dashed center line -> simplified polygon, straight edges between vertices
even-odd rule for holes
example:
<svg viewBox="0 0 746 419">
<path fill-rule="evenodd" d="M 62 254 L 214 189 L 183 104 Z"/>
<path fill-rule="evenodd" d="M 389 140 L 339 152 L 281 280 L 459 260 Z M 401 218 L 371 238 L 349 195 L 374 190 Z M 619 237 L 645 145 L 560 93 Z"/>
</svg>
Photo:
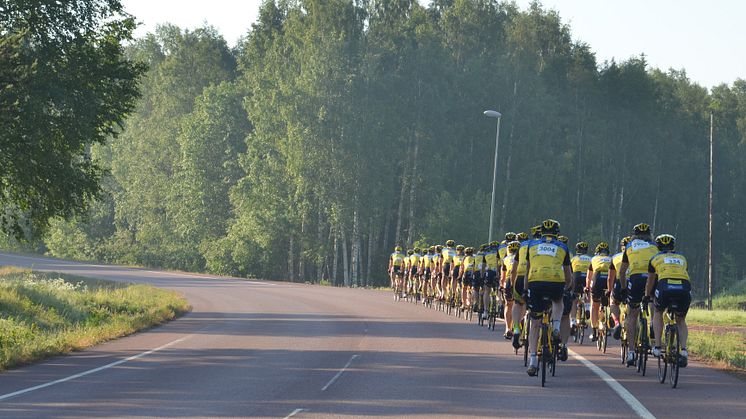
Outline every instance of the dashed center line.
<svg viewBox="0 0 746 419">
<path fill-rule="evenodd" d="M 291 418 L 300 413 L 307 410 L 308 409 L 301 408 L 297 408 L 299 409 L 296 409 L 286 416 L 284 419 L 288 419 Z"/>
<path fill-rule="evenodd" d="M 337 373 L 321 390 L 321 391 L 325 391 L 344 373 L 351 364 L 353 360 L 357 358 L 360 355 L 354 354 L 350 359 L 343 368 L 339 371 Z"/>
</svg>

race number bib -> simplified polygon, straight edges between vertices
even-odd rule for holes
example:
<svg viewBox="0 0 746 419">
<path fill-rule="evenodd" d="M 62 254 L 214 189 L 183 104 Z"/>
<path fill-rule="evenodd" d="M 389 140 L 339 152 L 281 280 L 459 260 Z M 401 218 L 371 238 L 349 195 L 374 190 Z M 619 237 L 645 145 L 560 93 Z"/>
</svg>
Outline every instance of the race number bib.
<svg viewBox="0 0 746 419">
<path fill-rule="evenodd" d="M 558 248 L 556 245 L 550 244 L 539 244 L 537 247 L 537 255 L 542 255 L 556 257 Z"/>
<path fill-rule="evenodd" d="M 682 266 L 684 265 L 684 261 L 679 258 L 671 257 L 665 257 L 664 259 L 664 263 L 667 264 L 672 264 Z"/>
<path fill-rule="evenodd" d="M 653 246 L 651 244 L 645 241 L 641 240 L 633 240 L 631 244 L 632 249 L 636 250 L 643 249 Z"/>
</svg>

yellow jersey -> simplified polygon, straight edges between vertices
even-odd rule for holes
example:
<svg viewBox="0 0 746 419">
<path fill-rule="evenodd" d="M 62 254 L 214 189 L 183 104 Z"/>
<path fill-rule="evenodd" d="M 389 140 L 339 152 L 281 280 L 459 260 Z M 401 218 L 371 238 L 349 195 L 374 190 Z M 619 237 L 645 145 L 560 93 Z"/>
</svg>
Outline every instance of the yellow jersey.
<svg viewBox="0 0 746 419">
<path fill-rule="evenodd" d="M 627 275 L 643 274 L 647 274 L 650 261 L 658 252 L 656 245 L 652 242 L 639 239 L 633 239 L 627 246 L 623 256 L 623 262 L 628 262 L 629 265 Z"/>
<path fill-rule="evenodd" d="M 455 248 L 451 247 L 444 247 L 442 251 L 443 262 L 444 264 L 448 264 L 452 263 L 452 261 L 457 252 L 456 252 Z"/>
<path fill-rule="evenodd" d="M 592 258 L 591 263 L 591 268 L 593 272 L 597 272 L 600 274 L 604 273 L 608 274 L 609 269 L 611 265 L 612 260 L 610 256 L 601 254 L 597 254 Z"/>
<path fill-rule="evenodd" d="M 528 245 L 527 253 L 530 266 L 528 277 L 529 282 L 539 281 L 565 283 L 564 266 L 570 266 L 569 253 L 567 246 L 555 237 L 546 236 L 539 239 L 531 240 Z"/>
<path fill-rule="evenodd" d="M 497 270 L 500 263 L 498 257 L 498 255 L 497 250 L 490 250 L 484 254 L 484 257 L 487 269 L 493 270 L 495 271 Z"/>
<path fill-rule="evenodd" d="M 461 266 L 465 257 L 465 255 L 461 255 L 455 254 L 457 255 L 453 256 L 453 262 L 454 266 Z"/>
<path fill-rule="evenodd" d="M 470 256 L 466 255 L 468 256 L 463 257 L 462 263 L 465 272 L 469 272 L 474 273 L 476 269 L 477 262 L 475 257 L 474 256 Z"/>
<path fill-rule="evenodd" d="M 678 254 L 674 252 L 660 252 L 650 260 L 648 272 L 657 274 L 659 279 L 690 280 L 687 269 L 688 267 L 686 259 L 683 255 Z"/>
<path fill-rule="evenodd" d="M 571 265 L 573 273 L 586 273 L 591 263 L 592 257 L 586 254 L 576 254 L 571 260 Z"/>
<path fill-rule="evenodd" d="M 416 253 L 410 256 L 410 266 L 413 267 L 418 267 L 421 256 L 418 254 Z"/>
<path fill-rule="evenodd" d="M 617 271 L 617 279 L 621 273 L 620 271 L 623 257 L 623 254 L 624 253 L 620 252 L 612 256 L 612 265 L 610 266 L 610 270 L 614 270 Z"/>
<path fill-rule="evenodd" d="M 516 263 L 517 263 L 515 259 L 516 255 L 514 254 L 509 254 L 503 258 L 502 261 L 502 265 L 503 265 L 505 269 L 508 276 L 511 272 Z"/>
<path fill-rule="evenodd" d="M 527 267 L 528 247 L 529 241 L 524 241 L 519 248 L 518 254 L 518 258 L 517 275 L 518 277 L 526 275 Z"/>
<path fill-rule="evenodd" d="M 404 253 L 399 252 L 395 252 L 391 254 L 390 259 L 392 263 L 392 267 L 393 266 L 401 267 L 404 263 L 406 256 Z"/>
<path fill-rule="evenodd" d="M 432 263 L 432 259 L 433 255 L 428 253 L 429 254 L 425 254 L 422 259 L 422 265 L 424 269 L 430 269 Z"/>
<path fill-rule="evenodd" d="M 498 245 L 498 254 L 500 259 L 504 261 L 505 256 L 507 256 L 507 242 L 508 241 L 504 240 Z"/>
</svg>

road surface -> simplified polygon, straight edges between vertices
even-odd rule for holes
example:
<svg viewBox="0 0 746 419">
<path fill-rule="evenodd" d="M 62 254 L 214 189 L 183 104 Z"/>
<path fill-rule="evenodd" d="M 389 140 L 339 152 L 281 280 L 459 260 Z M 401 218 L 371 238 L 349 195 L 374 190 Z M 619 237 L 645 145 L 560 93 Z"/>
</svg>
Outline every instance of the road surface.
<svg viewBox="0 0 746 419">
<path fill-rule="evenodd" d="M 177 320 L 151 330 L 75 353 L 0 374 L 0 417 L 244 417 L 303 418 L 372 416 L 381 417 L 673 417 L 746 417 L 746 383 L 727 374 L 693 362 L 681 372 L 679 389 L 657 383 L 655 362 L 650 362 L 647 378 L 619 364 L 616 345 L 610 345 L 608 355 L 601 355 L 591 345 L 571 346 L 573 353 L 542 390 L 538 379 L 527 376 L 522 361 L 503 338 L 501 326 L 494 332 L 451 316 L 405 302 L 394 302 L 390 292 L 244 280 L 88 264 L 0 253 L 0 263 L 120 281 L 147 283 L 184 293 L 194 310 Z"/>
</svg>

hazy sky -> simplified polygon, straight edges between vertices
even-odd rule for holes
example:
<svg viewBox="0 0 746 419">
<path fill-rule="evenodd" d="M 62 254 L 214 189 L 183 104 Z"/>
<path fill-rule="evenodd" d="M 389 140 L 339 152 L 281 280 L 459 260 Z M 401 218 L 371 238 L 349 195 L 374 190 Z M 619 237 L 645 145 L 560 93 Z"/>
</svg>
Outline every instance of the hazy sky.
<svg viewBox="0 0 746 419">
<path fill-rule="evenodd" d="M 588 43 L 596 54 L 598 63 L 614 58 L 619 61 L 634 55 L 645 54 L 650 65 L 661 68 L 685 69 L 690 79 L 708 87 L 746 77 L 746 1 L 736 0 L 615 0 L 543 0 L 545 7 L 557 10 L 563 21 L 571 26 L 573 38 Z M 137 17 L 143 25 L 136 32 L 137 37 L 153 30 L 157 24 L 169 22 L 185 28 L 195 28 L 206 22 L 216 27 L 231 45 L 246 32 L 257 16 L 261 0 L 123 0 L 126 10 Z M 530 4 L 530 0 L 516 0 L 517 4 L 523 8 Z"/>
</svg>

